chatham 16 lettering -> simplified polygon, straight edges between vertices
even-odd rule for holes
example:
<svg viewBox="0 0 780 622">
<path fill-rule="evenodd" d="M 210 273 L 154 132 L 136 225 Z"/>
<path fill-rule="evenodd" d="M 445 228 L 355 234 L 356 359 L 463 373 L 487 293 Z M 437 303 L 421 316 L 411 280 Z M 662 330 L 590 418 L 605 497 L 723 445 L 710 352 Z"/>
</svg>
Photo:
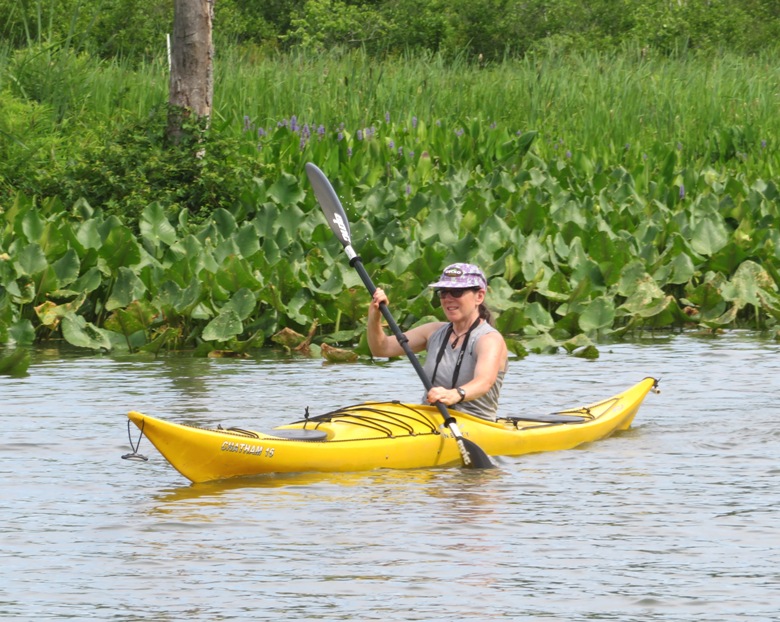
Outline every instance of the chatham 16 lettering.
<svg viewBox="0 0 780 622">
<path fill-rule="evenodd" d="M 226 452 L 238 453 L 252 455 L 259 457 L 273 458 L 275 449 L 274 447 L 266 448 L 262 446 L 246 444 L 247 443 L 237 443 L 226 441 L 221 445 L 221 451 Z"/>
</svg>

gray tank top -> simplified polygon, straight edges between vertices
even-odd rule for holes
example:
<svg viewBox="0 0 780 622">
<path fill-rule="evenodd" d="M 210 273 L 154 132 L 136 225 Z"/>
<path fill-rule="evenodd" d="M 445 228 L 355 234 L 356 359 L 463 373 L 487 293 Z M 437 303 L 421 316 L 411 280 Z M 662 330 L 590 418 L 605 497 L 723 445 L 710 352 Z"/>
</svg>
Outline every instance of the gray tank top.
<svg viewBox="0 0 780 622">
<path fill-rule="evenodd" d="M 436 358 L 446 334 L 449 324 L 445 324 L 431 335 L 427 348 L 427 356 L 424 366 L 425 373 L 435 386 L 440 386 L 451 389 L 455 388 L 452 384 L 452 380 L 459 353 L 460 347 L 453 348 L 446 346 L 441 360 L 436 371 L 436 378 L 431 378 L 436 366 Z M 500 370 L 496 381 L 487 394 L 477 399 L 468 401 L 452 406 L 453 409 L 468 413 L 487 420 L 495 421 L 497 416 L 498 399 L 506 370 Z M 475 347 L 479 338 L 497 330 L 486 322 L 482 322 L 471 333 L 461 365 L 457 380 L 457 386 L 465 384 L 474 378 L 476 363 Z M 426 403 L 424 394 L 422 403 Z"/>
</svg>

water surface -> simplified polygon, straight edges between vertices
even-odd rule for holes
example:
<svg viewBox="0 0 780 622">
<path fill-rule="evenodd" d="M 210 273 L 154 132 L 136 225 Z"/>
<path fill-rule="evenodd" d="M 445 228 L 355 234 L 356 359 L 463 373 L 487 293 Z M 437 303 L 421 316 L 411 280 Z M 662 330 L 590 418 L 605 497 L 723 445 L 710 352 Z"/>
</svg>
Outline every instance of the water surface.
<svg viewBox="0 0 780 622">
<path fill-rule="evenodd" d="M 501 459 L 499 471 L 453 469 L 343 474 L 308 474 L 190 485 L 144 439 L 140 449 L 149 463 L 120 460 L 129 449 L 125 412 L 132 409 L 186 423 L 266 429 L 301 417 L 307 405 L 314 414 L 366 399 L 420 399 L 421 386 L 408 362 L 330 366 L 319 361 L 262 356 L 244 361 L 171 357 L 158 360 L 37 350 L 27 378 L 0 378 L 0 496 L 0 618 L 20 620 L 556 620 L 777 621 L 780 596 L 780 344 L 737 331 L 714 339 L 687 335 L 602 347 L 599 360 L 590 362 L 564 355 L 537 355 L 512 362 L 502 394 L 502 413 L 543 412 L 602 399 L 648 376 L 661 377 L 661 395 L 649 395 L 629 432 L 571 451 Z"/>
</svg>

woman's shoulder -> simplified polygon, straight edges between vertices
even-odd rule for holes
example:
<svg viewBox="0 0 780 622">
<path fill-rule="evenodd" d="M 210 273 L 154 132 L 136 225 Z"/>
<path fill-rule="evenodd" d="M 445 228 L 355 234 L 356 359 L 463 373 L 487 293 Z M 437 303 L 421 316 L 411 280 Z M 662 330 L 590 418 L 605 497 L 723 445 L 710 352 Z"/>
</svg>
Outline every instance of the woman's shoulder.
<svg viewBox="0 0 780 622">
<path fill-rule="evenodd" d="M 406 332 L 407 338 L 415 351 L 426 348 L 430 342 L 431 338 L 436 334 L 436 332 L 447 326 L 447 322 L 439 322 L 435 321 L 422 324 L 413 328 Z"/>
<path fill-rule="evenodd" d="M 503 336 L 501 335 L 500 331 L 484 320 L 475 330 L 478 336 L 494 335 L 503 340 Z"/>
</svg>

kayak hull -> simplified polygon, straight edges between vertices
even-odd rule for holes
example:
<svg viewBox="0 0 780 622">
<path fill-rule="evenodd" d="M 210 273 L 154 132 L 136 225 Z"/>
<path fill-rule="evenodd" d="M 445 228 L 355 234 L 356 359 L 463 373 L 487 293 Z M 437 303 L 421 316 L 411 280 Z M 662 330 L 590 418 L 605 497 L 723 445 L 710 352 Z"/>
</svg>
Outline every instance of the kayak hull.
<svg viewBox="0 0 780 622">
<path fill-rule="evenodd" d="M 461 456 L 455 441 L 435 407 L 394 402 L 367 402 L 276 428 L 268 433 L 236 429 L 208 429 L 175 423 L 133 411 L 127 415 L 172 466 L 192 482 L 197 482 L 274 473 L 363 471 L 382 468 L 409 469 L 457 466 L 461 464 Z M 605 438 L 617 431 L 628 429 L 648 392 L 658 386 L 655 379 L 647 378 L 625 391 L 600 402 L 543 416 L 509 417 L 492 422 L 452 410 L 462 435 L 492 456 L 518 456 L 524 454 L 568 449 Z"/>
</svg>

